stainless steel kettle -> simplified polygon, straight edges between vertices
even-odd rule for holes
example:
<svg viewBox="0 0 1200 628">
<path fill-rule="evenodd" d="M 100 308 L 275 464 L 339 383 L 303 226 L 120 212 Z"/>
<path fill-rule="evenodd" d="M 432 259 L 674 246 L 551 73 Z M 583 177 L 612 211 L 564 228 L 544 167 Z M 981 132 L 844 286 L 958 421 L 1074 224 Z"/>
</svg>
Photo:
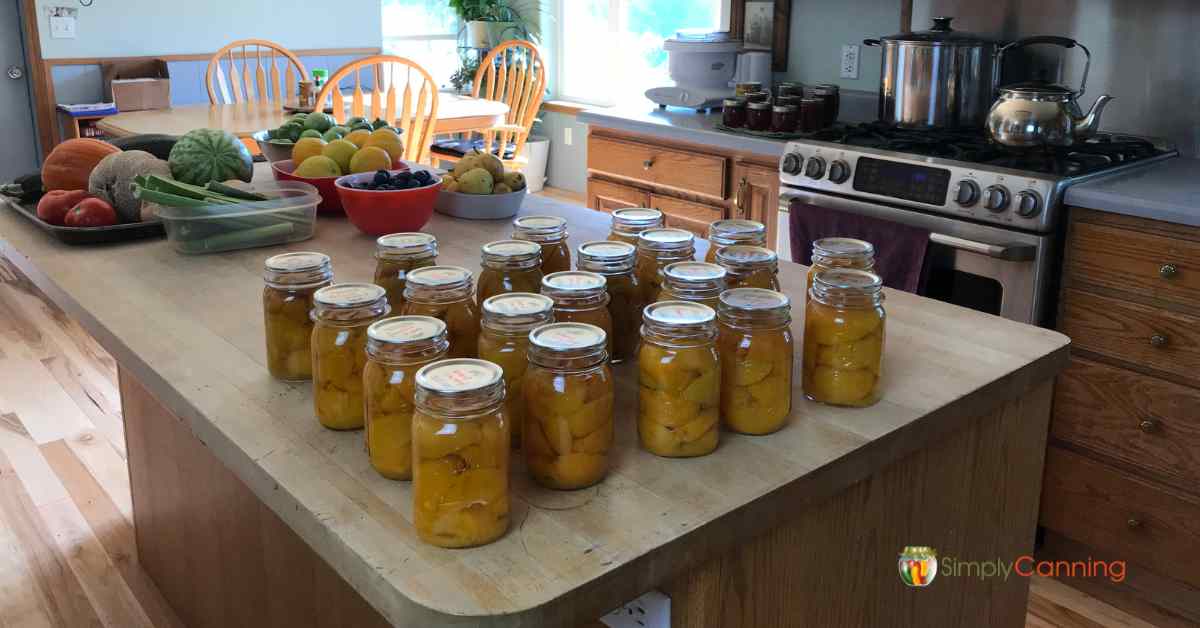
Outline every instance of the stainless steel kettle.
<svg viewBox="0 0 1200 628">
<path fill-rule="evenodd" d="M 994 72 L 1000 73 L 1005 52 L 1021 47 L 1036 44 L 1054 44 L 1068 49 L 1077 47 L 1083 50 L 1087 59 L 1079 89 L 1075 91 L 1063 86 L 1041 82 L 1030 82 L 1000 87 L 999 97 L 989 110 L 986 120 L 986 127 L 991 138 L 998 143 L 1012 147 L 1067 146 L 1091 136 L 1096 132 L 1103 109 L 1114 97 L 1107 95 L 1100 96 L 1087 114 L 1082 113 L 1077 100 L 1084 94 L 1091 59 L 1090 50 L 1071 38 L 1051 36 L 1038 36 L 1022 39 L 998 49 Z"/>
</svg>

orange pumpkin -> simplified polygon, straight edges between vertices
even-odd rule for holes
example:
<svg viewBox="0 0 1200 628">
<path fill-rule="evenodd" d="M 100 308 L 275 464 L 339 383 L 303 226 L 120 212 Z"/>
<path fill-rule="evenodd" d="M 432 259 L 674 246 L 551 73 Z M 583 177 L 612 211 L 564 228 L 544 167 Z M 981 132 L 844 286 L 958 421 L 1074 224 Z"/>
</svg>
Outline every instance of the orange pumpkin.
<svg viewBox="0 0 1200 628">
<path fill-rule="evenodd" d="M 90 174 L 101 159 L 110 154 L 120 152 L 119 148 L 105 142 L 90 138 L 76 138 L 67 140 L 57 145 L 45 159 L 41 172 L 43 184 L 47 190 L 74 190 L 87 189 Z"/>
</svg>

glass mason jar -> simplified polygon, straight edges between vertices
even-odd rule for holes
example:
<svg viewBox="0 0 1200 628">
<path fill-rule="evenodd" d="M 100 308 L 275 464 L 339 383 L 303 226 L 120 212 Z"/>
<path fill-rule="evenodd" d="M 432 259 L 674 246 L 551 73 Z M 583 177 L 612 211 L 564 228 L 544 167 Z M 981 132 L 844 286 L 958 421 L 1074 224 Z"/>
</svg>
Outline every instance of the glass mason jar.
<svg viewBox="0 0 1200 628">
<path fill-rule="evenodd" d="M 535 328 L 553 321 L 553 300 L 541 294 L 518 292 L 493 296 L 483 302 L 481 329 L 478 344 L 478 354 L 481 359 L 497 364 L 502 368 L 506 389 L 505 412 L 511 427 L 513 447 L 519 444 L 524 404 L 522 393 L 523 380 L 527 367 L 527 353 L 529 346 L 529 334 Z"/>
<path fill-rule="evenodd" d="M 316 252 L 295 252 L 272 256 L 265 261 L 264 275 L 265 285 L 262 295 L 268 371 L 273 377 L 287 381 L 302 381 L 311 379 L 312 373 L 311 343 L 313 323 L 310 317 L 315 292 L 333 282 L 330 257 Z"/>
<path fill-rule="evenodd" d="M 718 350 L 722 365 L 721 390 L 721 416 L 724 426 L 733 431 L 746 434 L 769 434 L 784 426 L 791 409 L 793 358 L 793 340 L 790 328 L 790 302 L 787 296 L 777 291 L 755 288 L 730 289 L 721 295 L 718 310 Z"/>
<path fill-rule="evenodd" d="M 542 249 L 541 269 L 544 275 L 571 269 L 570 251 L 567 242 L 568 235 L 566 220 L 558 217 L 537 215 L 516 218 L 513 222 L 514 227 L 511 238 L 518 240 L 525 240 L 538 243 Z"/>
<path fill-rule="evenodd" d="M 732 245 L 720 249 L 716 256 L 716 263 L 727 270 L 727 284 L 729 288 L 758 288 L 777 291 L 781 289 L 778 280 L 778 257 L 775 252 L 765 247 L 745 245 Z"/>
<path fill-rule="evenodd" d="M 489 243 L 481 247 L 482 267 L 476 292 L 476 302 L 480 307 L 486 299 L 499 294 L 517 292 L 538 292 L 543 274 L 541 270 L 541 247 L 532 242 L 517 240 L 504 240 Z"/>
<path fill-rule="evenodd" d="M 554 302 L 554 317 L 556 322 L 584 323 L 594 325 L 604 330 L 607 340 L 606 352 L 611 355 L 611 341 L 613 330 L 613 320 L 608 307 L 610 300 L 607 290 L 607 282 L 604 276 L 593 272 L 581 271 L 567 271 L 547 275 L 542 282 L 542 294 L 551 298 Z"/>
<path fill-rule="evenodd" d="M 605 276 L 609 298 L 608 309 L 612 320 L 611 353 L 610 358 L 613 363 L 619 363 L 634 357 L 638 341 L 638 332 L 641 322 L 641 310 L 645 305 L 637 278 L 633 271 L 635 261 L 636 249 L 633 245 L 619 241 L 595 241 L 582 244 L 577 250 L 577 265 L 580 270 L 592 272 Z"/>
<path fill-rule="evenodd" d="M 669 264 L 662 271 L 662 286 L 656 301 L 669 301 L 678 300 L 702 303 L 715 310 L 721 293 L 726 290 L 726 270 L 718 265 L 704 262 L 686 261 Z"/>
<path fill-rule="evenodd" d="M 577 323 L 556 323 L 537 328 L 530 334 L 529 369 L 526 374 L 524 390 L 525 412 L 523 432 L 523 448 L 527 467 L 536 482 L 549 488 L 570 490 L 590 486 L 602 480 L 608 471 L 610 450 L 614 435 L 614 385 L 612 372 L 607 362 L 607 334 L 597 326 Z"/>
<path fill-rule="evenodd" d="M 766 247 L 766 226 L 760 222 L 741 219 L 722 219 L 710 223 L 708 233 L 709 247 L 704 261 L 711 263 L 716 263 L 716 255 L 720 248 L 733 245 L 748 245 Z"/>
<path fill-rule="evenodd" d="M 806 306 L 804 340 L 803 387 L 807 398 L 832 405 L 864 407 L 875 404 L 880 398 L 879 382 L 885 334 L 886 313 L 882 305 L 884 298 L 881 277 L 867 271 L 839 268 L 816 273 Z"/>
<path fill-rule="evenodd" d="M 412 420 L 414 412 L 414 381 L 417 370 L 445 357 L 449 345 L 446 326 L 442 321 L 426 316 L 399 316 L 379 320 L 367 328 L 367 360 L 364 370 L 366 447 L 372 467 L 383 476 L 395 480 L 409 480 L 412 476 Z"/>
<path fill-rule="evenodd" d="M 373 282 L 385 288 L 392 311 L 399 314 L 403 309 L 403 296 L 406 274 L 411 270 L 434 265 L 438 254 L 436 238 L 430 234 L 415 232 L 409 233 L 396 233 L 382 236 L 377 239 L 375 256 L 377 260 Z"/>
<path fill-rule="evenodd" d="M 361 429 L 364 425 L 363 369 L 366 363 L 367 327 L 389 313 L 385 290 L 378 285 L 361 283 L 345 283 L 322 288 L 314 294 L 312 350 L 313 394 L 316 415 L 322 425 L 335 430 Z"/>
<path fill-rule="evenodd" d="M 471 547 L 486 544 L 503 536 L 509 523 L 509 473 L 510 427 L 503 410 L 505 391 L 501 367 L 487 361 L 472 359 L 450 359 L 432 363 L 417 371 L 415 383 L 413 498 L 413 521 L 419 537 L 429 544 L 449 548 Z"/>
<path fill-rule="evenodd" d="M 852 238 L 834 237 L 816 240 L 812 244 L 812 263 L 807 278 L 807 291 L 812 289 L 814 276 L 819 272 L 836 268 L 850 268 L 868 271 L 874 270 L 874 247 L 870 242 Z"/>
<path fill-rule="evenodd" d="M 614 210 L 611 215 L 612 219 L 611 229 L 608 240 L 628 243 L 636 247 L 639 234 L 646 229 L 659 228 L 664 225 L 664 216 L 661 211 L 650 208 L 624 208 Z"/>
<path fill-rule="evenodd" d="M 691 232 L 673 228 L 657 228 L 644 231 L 639 235 L 635 272 L 642 291 L 643 303 L 652 303 L 656 301 L 662 284 L 661 271 L 666 265 L 675 262 L 692 260 L 695 254 L 694 237 Z"/>
<path fill-rule="evenodd" d="M 461 267 L 449 266 L 432 266 L 411 271 L 408 275 L 404 295 L 405 305 L 402 315 L 414 315 L 431 316 L 446 323 L 450 342 L 448 358 L 476 357 L 479 331 L 479 318 L 473 296 L 473 278 L 471 272 Z"/>
<path fill-rule="evenodd" d="M 667 457 L 691 457 L 705 455 L 716 449 L 719 440 L 720 378 L 721 369 L 715 342 L 717 333 L 714 310 L 702 304 L 682 301 L 667 301 L 647 305 L 643 312 L 642 341 L 638 354 L 639 382 L 638 432 L 642 446 L 652 453 Z"/>
</svg>

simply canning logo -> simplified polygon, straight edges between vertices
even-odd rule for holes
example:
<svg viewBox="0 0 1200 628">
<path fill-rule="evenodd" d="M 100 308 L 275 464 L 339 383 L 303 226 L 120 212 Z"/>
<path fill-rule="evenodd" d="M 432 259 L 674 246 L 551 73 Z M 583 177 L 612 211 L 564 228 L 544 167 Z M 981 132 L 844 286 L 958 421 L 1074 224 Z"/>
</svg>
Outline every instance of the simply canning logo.
<svg viewBox="0 0 1200 628">
<path fill-rule="evenodd" d="M 926 587 L 940 574 L 944 577 L 968 577 L 981 579 L 1000 578 L 1006 581 L 1014 575 L 1027 578 L 1036 575 L 1055 578 L 1105 578 L 1114 583 L 1124 582 L 1126 575 L 1126 562 L 1122 560 L 1110 561 L 1091 559 L 1071 561 L 1061 560 L 1039 560 L 1030 555 L 1023 555 L 1013 560 L 1000 559 L 977 561 L 964 560 L 950 556 L 944 556 L 939 559 L 934 548 L 921 546 L 907 546 L 900 554 L 898 566 L 902 582 L 911 587 Z"/>
<path fill-rule="evenodd" d="M 908 546 L 901 552 L 898 565 L 901 578 L 904 583 L 911 587 L 924 587 L 929 585 L 938 574 L 938 561 L 935 550 L 929 547 L 917 546 Z"/>
</svg>

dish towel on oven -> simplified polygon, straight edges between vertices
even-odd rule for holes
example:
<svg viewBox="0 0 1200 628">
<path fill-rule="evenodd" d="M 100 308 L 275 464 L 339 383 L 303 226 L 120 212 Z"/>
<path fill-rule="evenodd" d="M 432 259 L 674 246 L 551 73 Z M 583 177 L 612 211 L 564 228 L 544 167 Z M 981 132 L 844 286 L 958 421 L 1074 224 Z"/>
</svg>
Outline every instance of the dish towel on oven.
<svg viewBox="0 0 1200 628">
<path fill-rule="evenodd" d="M 811 266 L 812 242 L 826 237 L 846 237 L 864 240 L 873 244 L 875 249 L 875 271 L 882 279 L 885 286 L 919 294 L 924 283 L 924 262 L 929 242 L 930 231 L 924 229 L 872 217 L 816 206 L 794 199 L 789 209 L 790 240 L 793 262 Z"/>
</svg>

